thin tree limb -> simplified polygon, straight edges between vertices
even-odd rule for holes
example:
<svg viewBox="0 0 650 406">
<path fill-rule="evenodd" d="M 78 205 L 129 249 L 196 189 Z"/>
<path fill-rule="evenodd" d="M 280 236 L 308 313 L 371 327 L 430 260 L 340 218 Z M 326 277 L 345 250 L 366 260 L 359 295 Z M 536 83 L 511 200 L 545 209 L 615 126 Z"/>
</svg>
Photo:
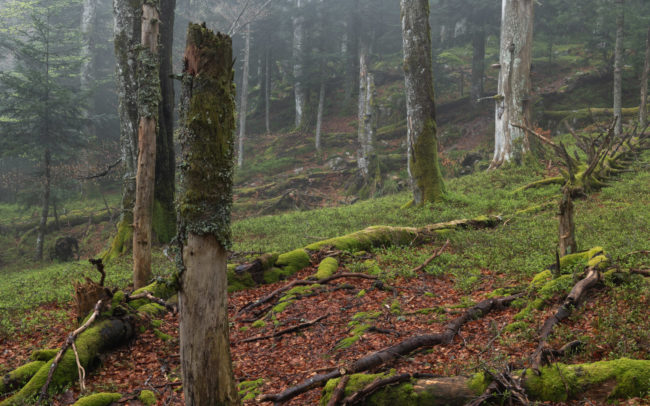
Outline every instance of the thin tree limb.
<svg viewBox="0 0 650 406">
<path fill-rule="evenodd" d="M 412 273 L 416 273 L 421 271 L 425 269 L 436 257 L 440 256 L 443 251 L 447 248 L 450 242 L 449 238 L 447 240 L 443 246 L 430 257 L 422 264 L 411 271 Z"/>
</svg>

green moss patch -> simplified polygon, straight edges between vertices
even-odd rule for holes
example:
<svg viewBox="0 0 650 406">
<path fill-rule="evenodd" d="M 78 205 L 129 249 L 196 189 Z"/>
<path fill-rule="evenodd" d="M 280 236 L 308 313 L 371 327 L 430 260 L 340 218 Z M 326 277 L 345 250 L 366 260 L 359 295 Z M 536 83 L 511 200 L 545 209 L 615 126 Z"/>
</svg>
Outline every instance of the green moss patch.
<svg viewBox="0 0 650 406">
<path fill-rule="evenodd" d="M 142 390 L 139 395 L 138 398 L 145 406 L 151 406 L 156 404 L 157 400 L 156 396 L 153 391 L 147 390 Z"/>
<path fill-rule="evenodd" d="M 261 379 L 240 382 L 238 385 L 238 392 L 239 396 L 242 401 L 253 401 L 258 395 L 262 394 L 261 387 L 264 383 L 264 378 L 259 378 Z"/>
<path fill-rule="evenodd" d="M 27 383 L 38 371 L 45 363 L 45 361 L 33 361 L 22 366 L 10 372 L 0 379 L 0 394 L 3 394 L 21 387 Z"/>
<path fill-rule="evenodd" d="M 275 264 L 275 265 L 288 275 L 291 275 L 305 268 L 310 265 L 310 258 L 307 252 L 303 249 L 299 249 L 292 251 L 279 255 Z"/>
<path fill-rule="evenodd" d="M 120 400 L 122 396 L 120 393 L 99 393 L 87 396 L 81 398 L 74 403 L 73 406 L 107 406 L 116 401 Z"/>
</svg>

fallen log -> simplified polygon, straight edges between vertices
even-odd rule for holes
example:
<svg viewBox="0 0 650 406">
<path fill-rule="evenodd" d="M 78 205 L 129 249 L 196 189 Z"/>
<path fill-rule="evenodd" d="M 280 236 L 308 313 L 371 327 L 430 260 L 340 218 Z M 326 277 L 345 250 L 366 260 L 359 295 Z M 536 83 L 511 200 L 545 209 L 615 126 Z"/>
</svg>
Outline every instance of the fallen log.
<svg viewBox="0 0 650 406">
<path fill-rule="evenodd" d="M 342 236 L 327 239 L 315 242 L 304 247 L 280 255 L 264 254 L 250 263 L 229 268 L 228 274 L 229 290 L 231 292 L 244 289 L 265 283 L 273 283 L 290 276 L 310 265 L 310 254 L 325 249 L 332 248 L 343 251 L 364 251 L 375 247 L 420 244 L 431 241 L 452 231 L 462 229 L 478 229 L 494 227 L 502 222 L 502 218 L 498 216 L 480 216 L 473 219 L 463 219 L 427 225 L 419 228 L 412 227 L 374 226 Z"/>
<path fill-rule="evenodd" d="M 650 360 L 623 359 L 571 365 L 558 363 L 542 367 L 538 376 L 529 369 L 511 372 L 512 377 L 520 381 L 520 387 L 531 401 L 554 402 L 566 402 L 573 399 L 587 398 L 601 404 L 615 399 L 642 396 L 650 390 Z M 387 405 L 413 406 L 425 404 L 432 406 L 465 405 L 483 393 L 491 383 L 489 374 L 480 372 L 468 377 L 461 376 L 447 377 L 418 378 L 402 384 L 383 388 L 365 399 L 364 406 Z M 349 376 L 347 384 L 344 389 L 344 395 L 348 396 L 364 387 L 377 378 L 387 378 L 386 374 L 369 375 L 365 374 L 354 374 Z M 334 390 L 340 383 L 340 379 L 331 379 L 324 388 L 321 403 L 325 404 L 331 397 Z"/>
<path fill-rule="evenodd" d="M 367 386 L 345 398 L 341 403 L 342 406 L 346 406 L 360 404 L 368 397 L 379 390 L 385 387 L 405 382 L 411 380 L 411 374 L 400 374 L 381 379 L 377 379 Z"/>
<path fill-rule="evenodd" d="M 365 356 L 359 359 L 346 368 L 345 372 L 352 374 L 369 370 L 390 362 L 398 358 L 409 354 L 416 350 L 427 347 L 431 347 L 442 344 L 449 344 L 458 333 L 461 327 L 467 322 L 481 317 L 494 310 L 503 308 L 522 295 L 515 295 L 503 298 L 487 299 L 468 309 L 465 313 L 446 325 L 442 333 L 415 336 L 404 340 L 397 344 Z M 289 388 L 278 394 L 267 394 L 260 397 L 258 401 L 284 402 L 314 388 L 323 386 L 327 381 L 342 376 L 341 369 L 337 368 L 327 373 L 316 375 L 295 386 Z"/>
<path fill-rule="evenodd" d="M 101 317 L 108 317 L 95 322 L 80 333 L 74 340 L 80 365 L 87 370 L 93 365 L 95 359 L 103 353 L 127 342 L 134 336 L 139 313 L 150 315 L 158 314 L 166 309 L 156 303 L 151 303 L 146 299 L 136 300 L 124 305 L 125 294 L 119 291 L 114 294 L 111 305 L 111 311 L 101 313 Z M 43 364 L 24 385 L 21 389 L 10 397 L 0 402 L 0 406 L 21 406 L 32 401 L 43 389 L 52 371 L 50 383 L 46 389 L 47 394 L 65 387 L 78 379 L 78 370 L 77 357 L 74 352 L 69 350 L 63 352 L 53 369 L 55 359 L 50 359 Z M 176 290 L 163 283 L 154 283 L 135 292 L 137 294 L 147 291 L 152 293 L 161 298 L 169 298 Z M 40 352 L 42 356 L 47 354 Z"/>
</svg>

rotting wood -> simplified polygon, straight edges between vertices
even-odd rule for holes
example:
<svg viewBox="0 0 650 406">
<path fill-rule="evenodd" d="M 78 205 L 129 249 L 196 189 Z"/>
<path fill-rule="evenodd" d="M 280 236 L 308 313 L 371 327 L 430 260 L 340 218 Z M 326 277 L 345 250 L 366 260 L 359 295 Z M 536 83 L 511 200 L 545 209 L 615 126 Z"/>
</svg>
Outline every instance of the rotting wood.
<svg viewBox="0 0 650 406">
<path fill-rule="evenodd" d="M 367 355 L 350 364 L 346 369 L 346 374 L 360 373 L 385 364 L 421 348 L 450 343 L 457 334 L 462 326 L 468 322 L 479 318 L 494 310 L 502 309 L 510 304 L 514 300 L 523 296 L 519 294 L 506 297 L 483 300 L 446 325 L 442 333 L 420 335 L 408 338 L 397 344 Z M 315 375 L 299 384 L 288 388 L 279 394 L 267 394 L 259 397 L 258 401 L 284 402 L 310 390 L 314 388 L 323 386 L 328 380 L 340 377 L 342 374 L 339 368 L 335 368 L 327 373 Z"/>
<path fill-rule="evenodd" d="M 132 296 L 130 295 L 126 296 L 126 302 L 142 299 L 147 299 L 164 307 L 169 311 L 173 313 L 177 313 L 178 311 L 177 306 L 171 304 L 160 298 L 154 296 L 148 292 L 144 292 Z"/>
<path fill-rule="evenodd" d="M 304 329 L 313 325 L 324 319 L 330 315 L 328 314 L 321 316 L 316 319 L 291 327 L 281 330 L 272 334 L 256 336 L 241 340 L 235 344 L 254 342 L 267 339 L 279 337 L 286 334 Z"/>
<path fill-rule="evenodd" d="M 335 406 L 339 404 L 343 398 L 345 388 L 350 378 L 350 375 L 344 375 L 340 380 L 332 394 L 332 395 L 327 404 L 327 406 Z"/>
</svg>

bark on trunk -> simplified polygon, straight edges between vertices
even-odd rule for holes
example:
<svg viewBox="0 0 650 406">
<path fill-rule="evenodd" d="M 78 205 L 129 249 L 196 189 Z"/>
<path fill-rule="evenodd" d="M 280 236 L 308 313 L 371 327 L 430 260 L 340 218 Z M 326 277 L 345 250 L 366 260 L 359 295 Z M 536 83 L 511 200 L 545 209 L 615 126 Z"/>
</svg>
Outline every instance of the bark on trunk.
<svg viewBox="0 0 650 406">
<path fill-rule="evenodd" d="M 643 129 L 647 126 L 647 110 L 648 88 L 648 77 L 650 69 L 650 26 L 647 33 L 645 55 L 645 59 L 641 82 L 641 88 L 640 103 L 639 114 L 640 128 Z"/>
<path fill-rule="evenodd" d="M 271 82 L 270 59 L 270 52 L 267 48 L 265 59 L 265 124 L 266 134 L 271 134 L 270 125 L 270 102 Z"/>
<path fill-rule="evenodd" d="M 240 94 L 239 119 L 238 155 L 237 160 L 237 166 L 241 168 L 243 164 L 244 154 L 244 143 L 246 127 L 246 120 L 248 96 L 249 77 L 250 59 L 250 24 L 246 24 L 246 29 L 244 34 L 245 40 L 242 75 L 242 88 Z"/>
<path fill-rule="evenodd" d="M 304 19 L 302 7 L 303 0 L 296 0 L 296 7 L 293 19 L 293 44 L 292 49 L 293 55 L 293 73 L 294 85 L 295 107 L 295 124 L 296 128 L 301 128 L 304 123 L 304 110 L 306 98 L 303 81 L 303 66 L 304 44 Z"/>
<path fill-rule="evenodd" d="M 559 255 L 563 256 L 577 252 L 577 245 L 575 237 L 574 206 L 571 195 L 570 188 L 566 187 L 563 190 L 563 195 L 559 207 Z"/>
<path fill-rule="evenodd" d="M 485 48 L 486 36 L 484 27 L 477 27 L 473 33 L 472 39 L 473 47 L 473 53 L 470 96 L 470 101 L 475 105 L 479 103 L 479 99 L 483 96 Z"/>
<path fill-rule="evenodd" d="M 137 54 L 135 50 L 137 45 L 140 41 L 142 10 L 141 3 L 135 4 L 127 0 L 114 0 L 114 44 L 116 59 L 116 89 L 119 103 L 118 110 L 120 121 L 120 138 L 122 162 L 124 168 L 121 205 L 121 215 L 117 234 L 105 258 L 107 259 L 123 254 L 131 244 L 131 238 L 133 227 L 133 208 L 135 201 L 136 177 L 138 154 L 138 136 L 137 131 L 139 123 L 137 91 Z"/>
<path fill-rule="evenodd" d="M 502 15 L 500 49 L 500 69 L 495 114 L 495 151 L 490 168 L 495 168 L 529 151 L 530 147 L 525 131 L 512 125 L 530 126 L 531 108 L 531 87 L 530 70 L 532 53 L 534 0 L 502 0 Z"/>
<path fill-rule="evenodd" d="M 371 151 L 371 134 L 368 134 L 367 130 L 369 126 L 366 122 L 370 122 L 372 118 L 371 105 L 371 93 L 368 88 L 369 86 L 369 76 L 367 58 L 368 60 L 368 48 L 364 43 L 360 47 L 359 60 L 359 83 L 358 106 L 358 137 L 359 149 L 357 155 L 357 163 L 359 171 L 362 177 L 367 180 L 369 173 L 369 158 Z"/>
<path fill-rule="evenodd" d="M 35 260 L 40 261 L 43 259 L 43 252 L 44 240 L 47 229 L 47 221 L 50 202 L 51 180 L 51 156 L 50 149 L 46 148 L 44 153 L 43 168 L 44 171 L 43 176 L 43 194 L 41 218 L 39 223 L 36 243 Z"/>
<path fill-rule="evenodd" d="M 318 153 L 322 152 L 321 151 L 321 142 L 322 122 L 324 109 L 325 95 L 325 83 L 323 78 L 321 81 L 319 93 L 319 101 L 318 105 L 317 118 L 315 140 L 315 147 Z"/>
<path fill-rule="evenodd" d="M 97 0 L 84 0 L 82 6 L 81 33 L 83 44 L 80 55 L 82 62 L 80 74 L 80 86 L 82 93 L 89 93 L 93 85 L 93 80 L 95 43 L 93 33 L 94 28 L 96 24 L 97 6 Z M 89 113 L 94 111 L 94 97 L 87 97 L 87 105 L 85 118 L 88 119 Z M 91 137 L 94 135 L 94 126 L 92 123 L 87 125 L 88 136 Z"/>
<path fill-rule="evenodd" d="M 179 293 L 180 313 L 180 350 L 184 393 L 186 405 L 229 405 L 239 404 L 231 364 L 227 310 L 227 249 L 230 239 L 230 213 L 232 202 L 232 185 L 235 119 L 235 97 L 232 70 L 232 44 L 229 36 L 214 34 L 201 25 L 190 24 L 185 55 L 181 116 L 182 124 L 180 135 L 184 165 L 182 169 L 182 192 L 179 200 L 180 238 L 182 247 L 181 289 Z"/>
<path fill-rule="evenodd" d="M 141 48 L 138 57 L 138 89 L 139 113 L 140 119 L 138 131 L 138 164 L 136 178 L 136 197 L 134 209 L 133 259 L 134 265 L 134 285 L 135 289 L 145 286 L 152 275 L 151 264 L 152 226 L 154 199 L 157 128 L 160 98 L 160 89 L 158 47 L 160 18 L 157 3 L 148 2 L 143 4 L 141 39 Z"/>
<path fill-rule="evenodd" d="M 617 7 L 616 30 L 616 34 L 614 70 L 613 107 L 614 113 L 614 117 L 618 117 L 614 133 L 616 137 L 620 137 L 622 134 L 622 82 L 623 46 L 624 24 L 624 0 L 616 0 Z"/>
<path fill-rule="evenodd" d="M 408 170 L 410 177 L 414 203 L 420 205 L 426 202 L 433 202 L 440 201 L 444 194 L 444 185 L 438 161 L 437 128 L 436 129 L 432 65 L 431 37 L 429 22 L 429 3 L 425 0 L 401 0 L 401 22 L 403 41 L 407 118 Z"/>
<path fill-rule="evenodd" d="M 160 66 L 160 83 L 161 101 L 159 109 L 158 132 L 156 140 L 156 166 L 154 200 L 154 215 L 153 231 L 154 239 L 161 243 L 168 243 L 176 235 L 175 188 L 175 171 L 174 128 L 174 107 L 175 101 L 172 59 L 172 53 L 176 0 L 160 0 L 160 18 L 161 22 L 159 30 L 160 40 L 159 54 Z"/>
</svg>

